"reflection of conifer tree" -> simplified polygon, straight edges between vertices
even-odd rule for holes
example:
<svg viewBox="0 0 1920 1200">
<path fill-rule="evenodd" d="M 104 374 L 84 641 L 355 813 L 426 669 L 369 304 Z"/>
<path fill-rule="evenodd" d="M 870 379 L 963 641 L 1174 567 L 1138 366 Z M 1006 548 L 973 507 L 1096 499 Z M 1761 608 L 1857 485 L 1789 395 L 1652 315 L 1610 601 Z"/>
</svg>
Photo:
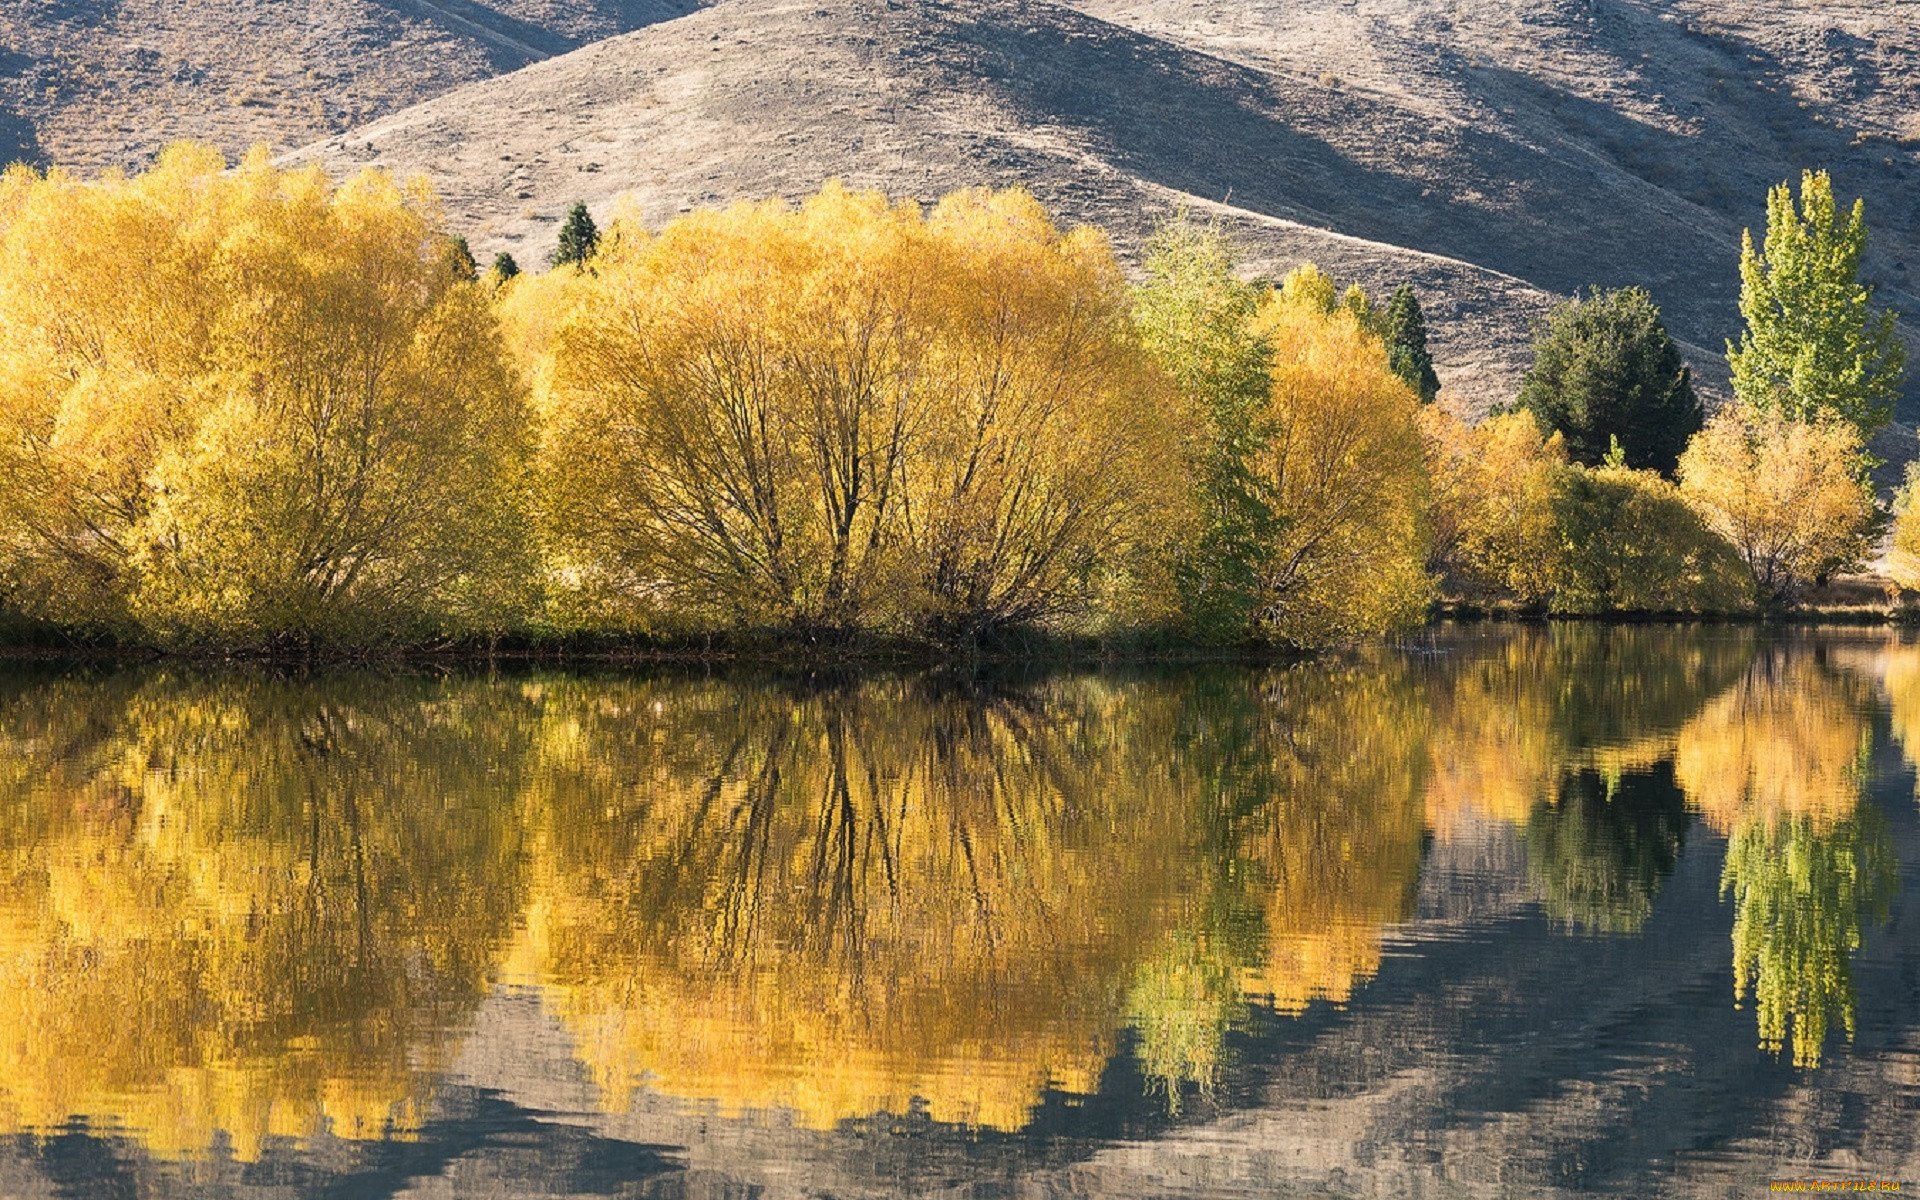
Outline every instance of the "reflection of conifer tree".
<svg viewBox="0 0 1920 1200">
<path fill-rule="evenodd" d="M 1673 781 L 1671 762 L 1649 771 L 1629 773 L 1610 778 L 1595 770 L 1577 771 L 1563 786 L 1556 804 L 1538 806 L 1527 827 L 1528 869 L 1537 892 L 1550 918 L 1584 932 L 1636 933 L 1651 913 L 1653 900 L 1678 859 L 1688 817 L 1683 794 Z"/>
<path fill-rule="evenodd" d="M 1831 1021 L 1838 1016 L 1850 1040 L 1854 1031 L 1856 996 L 1851 970 L 1851 956 L 1860 946 L 1863 926 L 1884 919 L 1897 881 L 1894 854 L 1884 817 L 1871 805 L 1858 808 L 1852 817 L 1824 828 L 1811 818 L 1794 814 L 1774 821 L 1753 820 L 1740 826 L 1731 834 L 1722 880 L 1722 895 L 1731 894 L 1735 908 L 1732 942 L 1736 1002 L 1753 990 L 1761 1046 L 1778 1053 L 1787 1042 L 1789 1025 L 1795 1065 L 1817 1067 Z"/>
</svg>

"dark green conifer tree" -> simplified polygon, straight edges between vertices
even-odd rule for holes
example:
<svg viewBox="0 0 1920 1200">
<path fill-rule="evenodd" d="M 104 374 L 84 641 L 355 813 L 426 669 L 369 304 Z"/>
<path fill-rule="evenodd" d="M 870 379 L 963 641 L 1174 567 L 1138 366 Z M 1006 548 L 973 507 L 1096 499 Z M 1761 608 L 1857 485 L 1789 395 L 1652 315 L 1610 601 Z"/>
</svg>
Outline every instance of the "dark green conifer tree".
<svg viewBox="0 0 1920 1200">
<path fill-rule="evenodd" d="M 600 233 L 585 204 L 577 201 L 569 212 L 559 232 L 558 245 L 550 260 L 552 266 L 584 265 L 592 258 L 598 248 Z"/>
<path fill-rule="evenodd" d="M 478 266 L 467 240 L 463 235 L 454 234 L 450 238 L 453 265 L 461 277 L 468 280 L 478 279 Z"/>
<path fill-rule="evenodd" d="M 1422 310 L 1411 286 L 1403 284 L 1392 294 L 1382 322 L 1381 334 L 1387 348 L 1392 369 L 1416 391 L 1423 403 L 1432 403 L 1437 397 L 1440 385 L 1427 344 L 1427 331 Z"/>
<path fill-rule="evenodd" d="M 1535 361 L 1525 377 L 1517 404 L 1533 412 L 1545 429 L 1562 433 L 1571 459 L 1591 467 L 1605 463 L 1616 442 L 1624 449 L 1626 465 L 1671 475 L 1690 438 L 1703 426 L 1703 410 L 1691 381 L 1691 374 L 1649 294 L 1642 289 L 1597 290 L 1559 306 L 1544 320 L 1535 344 Z"/>
</svg>

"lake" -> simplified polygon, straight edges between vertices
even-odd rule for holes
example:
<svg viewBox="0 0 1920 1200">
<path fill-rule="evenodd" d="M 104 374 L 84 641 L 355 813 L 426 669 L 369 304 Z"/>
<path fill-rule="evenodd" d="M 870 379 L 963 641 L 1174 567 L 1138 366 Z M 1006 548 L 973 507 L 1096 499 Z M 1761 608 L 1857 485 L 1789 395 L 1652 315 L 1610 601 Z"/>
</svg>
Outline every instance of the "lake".
<svg viewBox="0 0 1920 1200">
<path fill-rule="evenodd" d="M 1746 628 L 1472 625 L 1301 665 L 792 675 L 528 668 L 493 673 L 12 665 L 0 675 L 0 1197 L 814 1197 L 1759 1195 L 1771 1179 L 1920 1180 L 1920 644 L 1894 631 L 1770 632 Z"/>
</svg>

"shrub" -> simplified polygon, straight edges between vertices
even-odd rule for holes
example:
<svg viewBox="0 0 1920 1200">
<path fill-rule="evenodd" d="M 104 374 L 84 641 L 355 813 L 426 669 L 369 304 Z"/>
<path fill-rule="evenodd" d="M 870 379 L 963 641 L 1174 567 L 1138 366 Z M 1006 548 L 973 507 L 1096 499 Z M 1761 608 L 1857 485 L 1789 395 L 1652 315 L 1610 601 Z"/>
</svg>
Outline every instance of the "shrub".
<svg viewBox="0 0 1920 1200">
<path fill-rule="evenodd" d="M 1683 497 L 1715 531 L 1732 543 L 1748 565 L 1764 601 L 1771 604 L 1789 603 L 1805 586 L 1858 566 L 1868 551 L 1876 514 L 1860 433 L 1853 424 L 1831 415 L 1804 422 L 1737 404 L 1722 412 L 1692 443 L 1679 464 Z"/>
<path fill-rule="evenodd" d="M 1574 465 L 1561 470 L 1552 504 L 1560 545 L 1553 566 L 1552 611 L 1570 614 L 1644 613 L 1726 613 L 1750 609 L 1753 599 L 1751 579 L 1733 548 L 1703 523 L 1674 486 L 1653 473 L 1616 466 L 1590 468 Z"/>
</svg>

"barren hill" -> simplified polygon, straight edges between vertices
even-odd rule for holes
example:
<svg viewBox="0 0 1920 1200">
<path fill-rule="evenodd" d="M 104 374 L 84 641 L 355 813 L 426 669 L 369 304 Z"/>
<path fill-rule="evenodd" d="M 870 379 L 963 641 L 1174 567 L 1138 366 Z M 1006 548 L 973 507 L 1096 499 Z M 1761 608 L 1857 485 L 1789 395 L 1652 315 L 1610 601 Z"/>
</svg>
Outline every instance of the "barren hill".
<svg viewBox="0 0 1920 1200">
<path fill-rule="evenodd" d="M 0 163 L 22 158 L 83 169 L 140 164 L 161 144 L 181 138 L 209 139 L 234 154 L 262 141 L 285 150 L 455 88 L 688 10 L 697 0 L 195 0 L 7 0 L 0 4 Z"/>
<path fill-rule="evenodd" d="M 1716 351 L 1734 327 L 1735 261 L 1741 226 L 1758 221 L 1765 187 L 1814 164 L 1834 168 L 1841 189 L 1868 196 L 1878 239 L 1871 269 L 1893 305 L 1920 314 L 1920 3 L 1688 3 L 1677 0 L 1260 0 L 1232 4 L 1171 0 L 722 0 L 711 7 L 477 84 L 369 124 L 306 152 L 339 169 L 370 162 L 431 175 L 476 246 L 539 259 L 565 206 L 582 198 L 603 215 L 625 195 L 654 223 L 696 204 L 809 191 L 828 176 L 925 199 L 961 185 L 1025 183 L 1068 218 L 1102 224 L 1128 249 L 1159 216 L 1181 204 L 1228 220 L 1267 271 L 1307 258 L 1378 288 L 1411 279 L 1435 312 L 1443 379 L 1473 400 L 1495 400 L 1512 388 L 1530 313 L 1585 283 L 1648 285 L 1710 380 L 1722 374 Z"/>
</svg>

